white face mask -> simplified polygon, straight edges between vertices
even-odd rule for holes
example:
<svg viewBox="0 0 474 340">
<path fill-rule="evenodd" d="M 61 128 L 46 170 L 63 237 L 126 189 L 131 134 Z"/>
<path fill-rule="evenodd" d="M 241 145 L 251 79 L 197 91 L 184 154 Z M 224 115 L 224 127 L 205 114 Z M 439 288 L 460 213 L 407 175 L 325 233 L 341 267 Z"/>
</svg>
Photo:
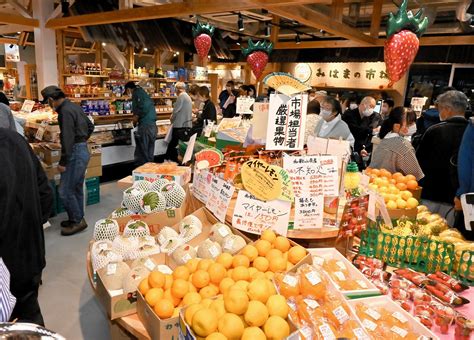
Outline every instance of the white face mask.
<svg viewBox="0 0 474 340">
<path fill-rule="evenodd" d="M 320 112 L 321 117 L 326 121 L 328 121 L 332 116 L 332 112 L 328 110 L 325 110 L 321 109 Z"/>
<path fill-rule="evenodd" d="M 369 108 L 365 109 L 362 113 L 364 117 L 369 117 L 373 114 L 374 110 L 373 108 Z"/>
<path fill-rule="evenodd" d="M 416 124 L 412 124 L 414 125 L 409 126 L 406 134 L 407 136 L 411 136 L 415 134 L 417 130 Z"/>
<path fill-rule="evenodd" d="M 351 103 L 349 106 L 349 107 L 351 110 L 355 110 L 357 107 L 358 109 L 358 105 L 355 103 Z"/>
</svg>

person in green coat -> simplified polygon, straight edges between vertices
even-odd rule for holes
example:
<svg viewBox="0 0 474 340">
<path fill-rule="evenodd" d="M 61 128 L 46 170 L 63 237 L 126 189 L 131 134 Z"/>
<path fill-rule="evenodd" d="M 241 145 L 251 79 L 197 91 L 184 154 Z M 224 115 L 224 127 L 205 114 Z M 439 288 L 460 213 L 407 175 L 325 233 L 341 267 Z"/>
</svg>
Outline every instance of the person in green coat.
<svg viewBox="0 0 474 340">
<path fill-rule="evenodd" d="M 136 145 L 134 156 L 137 167 L 148 162 L 153 162 L 154 156 L 155 143 L 157 134 L 156 119 L 156 112 L 154 102 L 146 92 L 132 81 L 125 84 L 125 92 L 132 96 L 132 108 L 134 124 L 137 125 L 137 129 L 134 134 Z"/>
</svg>

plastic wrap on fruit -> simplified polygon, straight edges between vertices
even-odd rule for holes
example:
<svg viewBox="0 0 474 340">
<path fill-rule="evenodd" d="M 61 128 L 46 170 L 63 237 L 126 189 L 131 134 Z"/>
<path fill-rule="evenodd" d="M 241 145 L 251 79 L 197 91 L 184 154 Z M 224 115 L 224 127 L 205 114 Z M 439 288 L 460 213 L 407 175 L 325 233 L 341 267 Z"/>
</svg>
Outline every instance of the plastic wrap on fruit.
<svg viewBox="0 0 474 340">
<path fill-rule="evenodd" d="M 415 306 L 422 305 L 424 305 L 428 303 L 432 300 L 431 296 L 429 295 L 423 290 L 419 288 L 410 288 L 409 290 L 410 298 L 413 302 Z"/>
<path fill-rule="evenodd" d="M 445 285 L 435 281 L 429 281 L 424 288 L 437 298 L 444 302 L 454 306 L 459 306 L 464 304 L 469 303 L 469 300 L 463 297 L 458 296 L 455 292 Z"/>
<path fill-rule="evenodd" d="M 441 304 L 436 304 L 436 307 L 434 307 L 435 323 L 439 328 L 439 331 L 443 334 L 447 334 L 449 330 L 449 326 L 452 322 L 455 316 L 455 311 L 451 308 L 447 306 L 445 306 Z"/>
<path fill-rule="evenodd" d="M 432 317 L 434 313 L 429 304 L 425 303 L 426 304 L 420 304 L 415 306 L 414 313 L 415 318 L 426 327 L 430 329 L 433 326 Z"/>
<path fill-rule="evenodd" d="M 469 340 L 474 329 L 474 321 L 470 320 L 465 317 L 461 315 L 460 315 L 456 317 L 455 322 L 455 340 Z"/>
<path fill-rule="evenodd" d="M 366 255 L 360 255 L 360 254 L 355 256 L 353 260 L 353 264 L 359 269 L 362 267 L 367 267 L 375 269 L 385 269 L 386 264 L 382 261 L 378 259 L 365 256 Z"/>
<path fill-rule="evenodd" d="M 275 273 L 274 280 L 280 294 L 287 298 L 299 296 L 300 292 L 300 276 L 296 273 L 288 272 L 290 273 Z"/>
<path fill-rule="evenodd" d="M 395 299 L 392 294 L 392 298 L 396 303 L 400 305 L 400 307 L 404 309 L 405 311 L 410 312 L 412 307 L 408 300 L 396 299 Z"/>
<path fill-rule="evenodd" d="M 418 286 L 420 286 L 428 282 L 430 280 L 423 274 L 406 268 L 404 269 L 399 269 L 395 271 L 396 274 L 410 281 Z"/>
<path fill-rule="evenodd" d="M 427 277 L 432 280 L 436 281 L 447 286 L 456 292 L 460 292 L 469 288 L 469 287 L 465 285 L 459 281 L 453 278 L 447 274 L 443 272 L 438 271 L 433 274 L 428 274 Z"/>
</svg>

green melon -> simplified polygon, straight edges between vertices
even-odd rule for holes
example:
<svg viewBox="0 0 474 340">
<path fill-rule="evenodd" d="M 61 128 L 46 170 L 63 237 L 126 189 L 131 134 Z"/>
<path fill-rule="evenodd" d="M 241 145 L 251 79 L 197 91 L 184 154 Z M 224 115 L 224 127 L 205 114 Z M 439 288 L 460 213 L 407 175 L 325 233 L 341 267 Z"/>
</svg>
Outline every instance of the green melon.
<svg viewBox="0 0 474 340">
<path fill-rule="evenodd" d="M 145 214 L 148 214 L 156 212 L 164 211 L 166 207 L 166 200 L 164 196 L 159 192 L 154 191 L 150 191 L 146 193 L 145 193 L 140 203 L 141 209 Z"/>
<path fill-rule="evenodd" d="M 151 190 L 151 188 L 152 184 L 149 182 L 145 180 L 137 180 L 136 182 L 135 180 L 132 187 L 135 188 L 137 188 L 144 192 L 147 192 Z"/>
<path fill-rule="evenodd" d="M 130 220 L 126 225 L 124 229 L 123 236 L 126 237 L 138 237 L 149 236 L 150 234 L 149 228 L 147 224 L 145 222 L 138 220 Z"/>
<path fill-rule="evenodd" d="M 130 270 L 129 266 L 124 262 L 110 262 L 104 268 L 100 269 L 101 273 L 101 277 L 104 285 L 107 290 L 118 290 L 123 288 L 122 284 L 124 279 Z"/>
<path fill-rule="evenodd" d="M 199 245 L 197 252 L 197 256 L 202 259 L 214 259 L 218 257 L 222 252 L 221 246 L 216 242 L 212 241 L 209 239 L 207 239 Z"/>
<path fill-rule="evenodd" d="M 123 205 L 130 210 L 135 213 L 139 213 L 141 211 L 140 204 L 141 201 L 144 194 L 142 190 L 138 188 L 130 187 L 123 192 Z"/>
<path fill-rule="evenodd" d="M 232 231 L 231 230 L 226 224 L 219 222 L 217 223 L 216 223 L 212 226 L 210 231 L 209 238 L 213 241 L 218 242 L 221 246 L 225 237 L 232 235 Z"/>
<path fill-rule="evenodd" d="M 113 211 L 111 215 L 112 218 L 118 218 L 130 216 L 134 214 L 135 213 L 131 211 L 125 207 L 121 207 Z"/>
<path fill-rule="evenodd" d="M 98 221 L 97 221 L 95 225 L 94 230 L 93 239 L 97 241 L 100 240 L 108 240 L 113 241 L 114 238 L 118 235 L 119 235 L 119 226 L 117 222 L 115 220 L 111 219 L 102 219 Z"/>
<path fill-rule="evenodd" d="M 166 200 L 166 204 L 168 208 L 180 208 L 183 203 L 186 195 L 185 191 L 178 183 L 174 182 L 171 182 L 162 187 L 161 192 L 164 196 Z"/>
<path fill-rule="evenodd" d="M 160 192 L 163 186 L 171 182 L 168 180 L 164 178 L 160 178 L 158 179 L 157 179 L 151 184 L 150 191 L 156 191 Z"/>
</svg>

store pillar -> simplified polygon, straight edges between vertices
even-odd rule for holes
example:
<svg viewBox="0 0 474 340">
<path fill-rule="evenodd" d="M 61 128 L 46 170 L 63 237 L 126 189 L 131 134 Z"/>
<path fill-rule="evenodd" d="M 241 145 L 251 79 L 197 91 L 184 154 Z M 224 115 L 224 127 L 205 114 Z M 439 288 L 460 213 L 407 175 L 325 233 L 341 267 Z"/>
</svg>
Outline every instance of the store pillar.
<svg viewBox="0 0 474 340">
<path fill-rule="evenodd" d="M 39 27 L 34 28 L 35 48 L 38 83 L 38 89 L 42 89 L 47 86 L 52 85 L 58 85 L 58 65 L 56 51 L 56 35 L 54 30 L 45 28 L 45 25 L 49 17 L 54 12 L 54 0 L 32 0 L 33 16 L 39 20 Z"/>
</svg>

